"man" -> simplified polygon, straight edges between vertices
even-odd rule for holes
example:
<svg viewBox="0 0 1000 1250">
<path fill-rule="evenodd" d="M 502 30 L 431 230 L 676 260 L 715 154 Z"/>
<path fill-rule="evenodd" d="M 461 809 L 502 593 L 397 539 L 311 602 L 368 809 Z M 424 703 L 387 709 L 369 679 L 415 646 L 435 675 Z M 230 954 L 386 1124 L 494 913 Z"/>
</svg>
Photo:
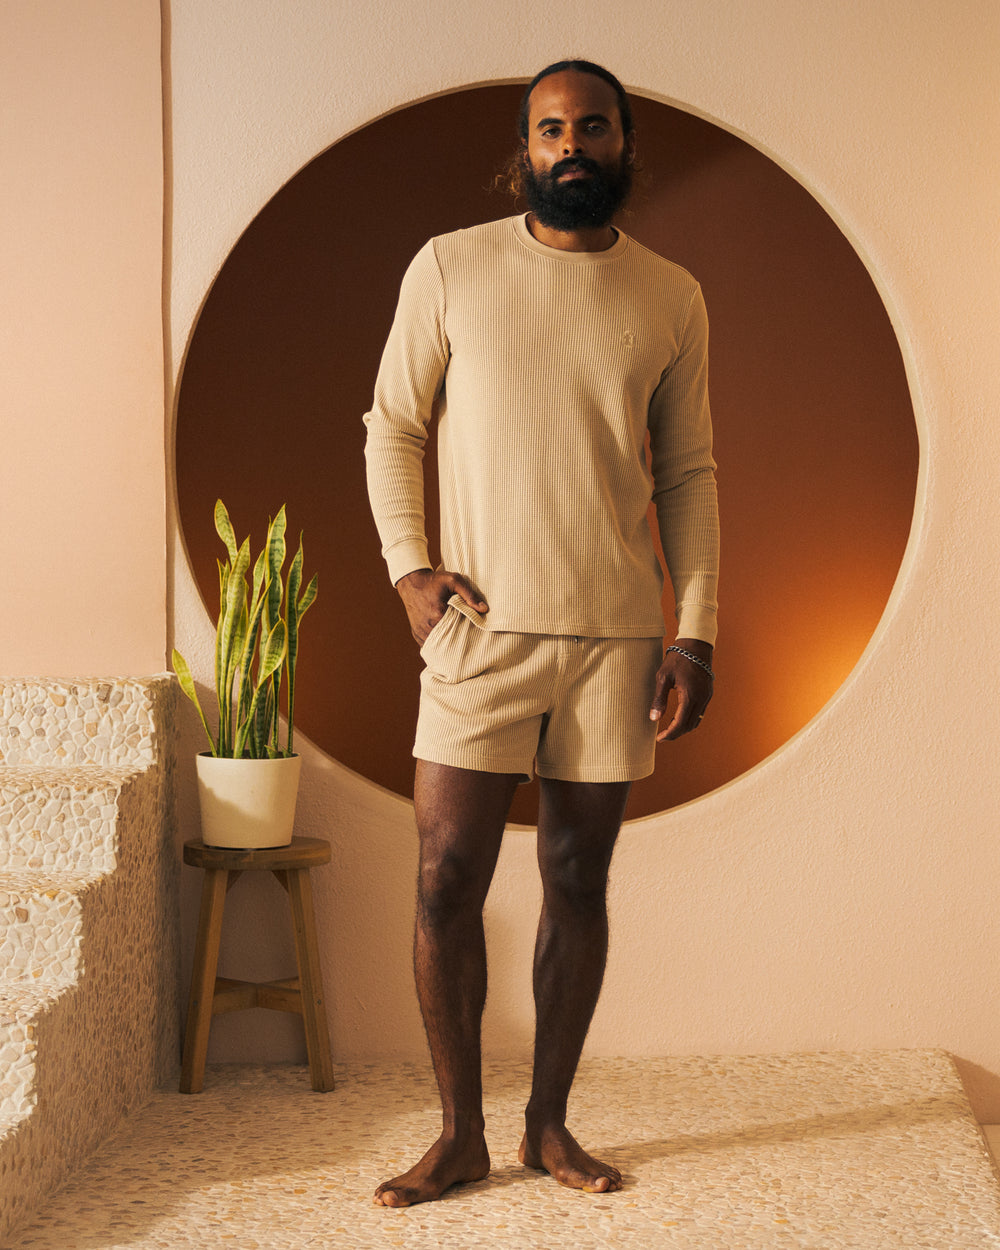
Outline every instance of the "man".
<svg viewBox="0 0 1000 1250">
<path fill-rule="evenodd" d="M 436 1198 L 451 1185 L 484 1178 L 490 1169 L 482 1108 L 480 1028 L 487 987 L 482 913 L 514 790 L 535 768 L 540 778 L 538 852 L 544 894 L 533 968 L 536 1022 L 533 1082 L 519 1159 L 570 1187 L 602 1193 L 621 1188 L 618 1169 L 589 1155 L 566 1128 L 567 1100 L 603 979 L 607 948 L 606 888 L 610 863 L 631 782 L 652 772 L 656 743 L 694 730 L 711 699 L 718 528 L 706 376 L 707 324 L 700 289 L 687 272 L 642 248 L 610 224 L 628 193 L 636 143 L 627 97 L 615 76 L 588 61 L 549 65 L 529 86 L 522 108 L 517 169 L 530 212 L 438 238 L 423 247 L 407 271 L 366 422 L 369 491 L 387 562 L 425 662 L 416 741 L 415 811 L 420 844 L 415 949 L 416 985 L 442 1102 L 443 1132 L 415 1167 L 378 1187 L 374 1201 L 396 1207 Z M 439 420 L 442 566 L 433 569 L 424 530 L 422 456 L 428 422 Z M 646 519 L 652 497 L 677 604 L 679 637 L 664 655 L 659 570 Z M 644 456 L 648 429 L 652 475 Z"/>
</svg>

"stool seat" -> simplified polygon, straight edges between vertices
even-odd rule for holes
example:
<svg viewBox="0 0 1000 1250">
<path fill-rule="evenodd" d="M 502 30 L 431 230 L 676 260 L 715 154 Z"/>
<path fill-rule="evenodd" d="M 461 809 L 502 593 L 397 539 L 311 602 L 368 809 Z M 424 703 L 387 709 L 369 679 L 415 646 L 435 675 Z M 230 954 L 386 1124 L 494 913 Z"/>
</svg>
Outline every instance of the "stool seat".
<svg viewBox="0 0 1000 1250">
<path fill-rule="evenodd" d="M 185 842 L 183 852 L 184 863 L 205 871 L 188 1007 L 180 1085 L 181 1093 L 197 1093 L 202 1089 L 212 1015 L 256 1006 L 295 1013 L 303 1017 L 312 1088 L 324 1092 L 334 1089 L 334 1085 L 309 870 L 330 861 L 330 846 L 322 839 L 294 837 L 288 846 L 249 849 L 208 846 L 199 838 Z M 217 977 L 217 967 L 226 894 L 244 871 L 270 870 L 288 894 L 293 923 L 298 977 L 261 983 Z"/>
<path fill-rule="evenodd" d="M 238 871 L 260 869 L 276 871 L 314 867 L 329 862 L 331 855 L 329 843 L 321 839 L 295 836 L 289 845 L 269 848 L 232 848 L 206 845 L 202 839 L 191 839 L 184 844 L 183 857 L 185 864 L 195 867 Z"/>
</svg>

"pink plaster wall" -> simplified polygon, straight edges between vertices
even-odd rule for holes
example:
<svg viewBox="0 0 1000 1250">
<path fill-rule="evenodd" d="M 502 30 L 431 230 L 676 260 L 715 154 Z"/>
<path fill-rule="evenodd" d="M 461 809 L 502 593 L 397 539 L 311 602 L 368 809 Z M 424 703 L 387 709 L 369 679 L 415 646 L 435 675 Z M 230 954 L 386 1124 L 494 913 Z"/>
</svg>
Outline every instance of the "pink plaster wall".
<svg viewBox="0 0 1000 1250">
<path fill-rule="evenodd" d="M 163 180 L 159 5 L 153 0 L 80 0 L 79 4 L 34 0 L 0 8 L 0 212 L 0 267 L 4 328 L 0 341 L 0 530 L 3 587 L 0 593 L 0 672 L 11 674 L 142 674 L 162 671 L 165 662 L 166 588 L 163 326 L 162 298 Z"/>
</svg>

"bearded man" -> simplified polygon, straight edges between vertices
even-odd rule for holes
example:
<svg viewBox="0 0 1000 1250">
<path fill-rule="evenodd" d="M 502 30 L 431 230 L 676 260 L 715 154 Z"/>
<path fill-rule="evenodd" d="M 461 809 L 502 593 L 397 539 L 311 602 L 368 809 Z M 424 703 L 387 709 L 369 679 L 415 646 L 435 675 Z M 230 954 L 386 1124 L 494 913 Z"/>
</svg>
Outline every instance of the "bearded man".
<svg viewBox="0 0 1000 1250">
<path fill-rule="evenodd" d="M 524 95 L 517 166 L 529 213 L 432 239 L 416 256 L 406 274 L 366 422 L 369 493 L 389 569 L 425 664 L 416 737 L 415 813 L 420 846 L 414 963 L 417 989 L 442 1103 L 442 1135 L 409 1171 L 380 1185 L 374 1201 L 396 1207 L 433 1199 L 453 1184 L 483 1179 L 490 1169 L 482 1105 L 480 1029 L 487 987 L 483 911 L 515 787 L 536 771 L 540 779 L 538 854 L 543 890 L 533 976 L 536 1016 L 533 1080 L 519 1159 L 570 1187 L 601 1193 L 621 1188 L 620 1171 L 588 1154 L 566 1127 L 567 1100 L 604 976 L 608 939 L 606 892 L 610 864 L 631 782 L 653 771 L 656 741 L 676 738 L 697 727 L 712 695 L 718 549 L 718 520 L 707 388 L 707 319 L 699 286 L 685 270 L 651 253 L 611 224 L 629 191 L 636 142 L 627 95 L 614 75 L 588 61 L 563 61 L 541 70 Z M 436 413 L 439 424 L 442 565 L 432 566 L 424 524 L 422 458 L 428 425 Z M 660 570 L 646 518 L 651 498 L 675 595 L 678 637 L 664 652 Z"/>
</svg>

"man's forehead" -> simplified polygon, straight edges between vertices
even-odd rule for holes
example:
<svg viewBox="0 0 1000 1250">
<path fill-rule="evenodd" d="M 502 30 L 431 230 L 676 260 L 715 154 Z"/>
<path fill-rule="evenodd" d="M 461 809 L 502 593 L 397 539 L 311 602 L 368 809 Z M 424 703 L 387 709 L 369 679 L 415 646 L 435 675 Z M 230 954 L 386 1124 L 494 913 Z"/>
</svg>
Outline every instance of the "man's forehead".
<svg viewBox="0 0 1000 1250">
<path fill-rule="evenodd" d="M 540 81 L 532 91 L 529 103 L 529 125 L 533 128 L 545 121 L 557 120 L 570 115 L 577 117 L 585 116 L 602 117 L 610 121 L 621 120 L 617 94 L 610 84 L 595 75 L 572 70 L 566 70 L 548 76 Z"/>
</svg>

